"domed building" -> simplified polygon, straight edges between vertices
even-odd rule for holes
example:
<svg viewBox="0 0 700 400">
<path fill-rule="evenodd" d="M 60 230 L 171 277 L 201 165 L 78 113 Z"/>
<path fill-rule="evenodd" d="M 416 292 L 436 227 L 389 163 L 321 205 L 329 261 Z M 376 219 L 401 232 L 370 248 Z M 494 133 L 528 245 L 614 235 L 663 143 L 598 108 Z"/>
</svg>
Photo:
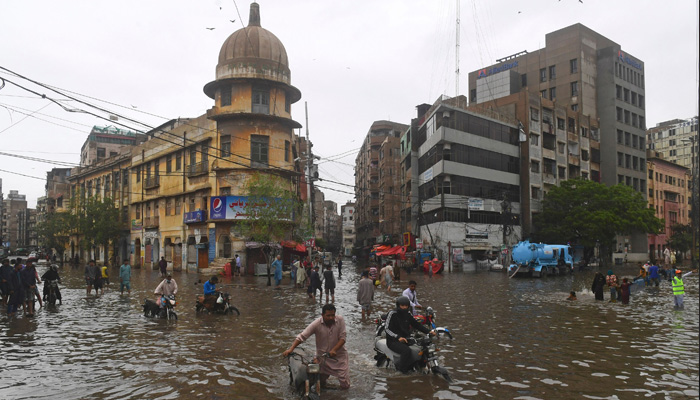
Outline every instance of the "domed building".
<svg viewBox="0 0 700 400">
<path fill-rule="evenodd" d="M 244 265 L 260 263 L 258 251 L 245 242 L 251 237 L 241 225 L 248 217 L 244 206 L 247 202 L 249 185 L 257 177 L 297 194 L 298 174 L 295 170 L 295 138 L 293 130 L 302 126 L 291 118 L 291 105 L 301 99 L 301 92 L 291 84 L 291 75 L 287 54 L 282 42 L 273 34 L 261 26 L 259 4 L 251 3 L 248 26 L 231 34 L 222 45 L 215 71 L 215 79 L 204 86 L 204 93 L 214 100 L 214 106 L 197 118 L 172 120 L 146 133 L 150 139 L 132 151 L 128 186 L 129 190 L 128 207 L 132 251 L 130 257 L 134 266 L 155 267 L 160 257 L 165 257 L 169 268 L 193 270 L 222 266 L 238 254 L 242 256 Z M 275 241 L 289 238 L 279 237 Z"/>
</svg>

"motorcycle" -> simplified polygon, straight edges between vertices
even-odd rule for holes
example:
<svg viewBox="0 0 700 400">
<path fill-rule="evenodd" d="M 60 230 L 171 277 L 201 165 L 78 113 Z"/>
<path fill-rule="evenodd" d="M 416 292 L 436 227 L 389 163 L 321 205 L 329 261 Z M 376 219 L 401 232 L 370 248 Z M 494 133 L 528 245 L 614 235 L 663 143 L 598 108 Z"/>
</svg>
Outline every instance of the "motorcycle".
<svg viewBox="0 0 700 400">
<path fill-rule="evenodd" d="M 45 285 L 47 285 L 48 289 L 48 294 L 47 292 L 46 300 L 48 305 L 55 306 L 57 298 L 58 284 L 57 280 L 53 279 L 45 281 Z"/>
<path fill-rule="evenodd" d="M 431 373 L 442 376 L 446 381 L 452 383 L 448 370 L 440 365 L 438 357 L 436 353 L 438 349 L 430 336 L 423 336 L 417 335 L 413 338 L 410 338 L 408 344 L 411 350 L 411 364 L 410 369 L 426 374 Z M 387 346 L 386 339 L 378 336 L 375 341 L 375 360 L 378 367 L 388 367 L 393 364 L 395 365 L 400 359 L 400 354 L 393 351 Z M 435 328 L 437 337 L 447 328 Z"/>
<path fill-rule="evenodd" d="M 213 296 L 205 296 L 203 295 L 197 296 L 196 307 L 196 313 L 204 312 L 220 314 L 230 314 L 235 311 L 239 316 L 240 314 L 239 310 L 234 306 L 230 304 L 230 294 L 223 292 L 217 292 L 217 295 Z"/>
<path fill-rule="evenodd" d="M 324 363 L 326 358 L 334 359 L 327 353 L 323 353 L 320 358 L 298 353 L 295 351 L 288 355 L 288 366 L 290 378 L 290 384 L 301 394 L 303 399 L 320 399 L 321 387 L 320 371 L 322 363 Z"/>
<path fill-rule="evenodd" d="M 440 332 L 446 334 L 451 340 L 452 338 L 451 332 L 447 328 L 441 327 L 437 327 L 435 323 L 436 313 L 430 306 L 425 309 L 425 313 L 416 315 L 414 317 L 417 321 L 423 325 L 427 325 L 431 329 L 435 330 L 440 329 Z M 388 313 L 383 313 L 379 318 L 375 319 L 376 328 L 375 332 L 375 336 L 381 336 L 385 328 L 385 324 Z"/>
<path fill-rule="evenodd" d="M 169 320 L 177 320 L 178 318 L 173 308 L 177 305 L 174 294 L 169 296 L 161 296 L 159 304 L 150 299 L 145 299 L 143 304 L 144 316 L 149 317 L 157 317 Z"/>
</svg>

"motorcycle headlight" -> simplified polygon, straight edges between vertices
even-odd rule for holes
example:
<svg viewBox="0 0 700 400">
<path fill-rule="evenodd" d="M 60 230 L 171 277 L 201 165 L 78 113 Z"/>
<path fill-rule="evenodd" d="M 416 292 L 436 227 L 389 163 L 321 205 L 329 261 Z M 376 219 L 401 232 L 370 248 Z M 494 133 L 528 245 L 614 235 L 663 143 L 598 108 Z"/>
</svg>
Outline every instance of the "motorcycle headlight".
<svg viewBox="0 0 700 400">
<path fill-rule="evenodd" d="M 312 374 L 316 374 L 320 372 L 320 366 L 321 365 L 312 363 L 307 365 L 307 373 Z"/>
</svg>

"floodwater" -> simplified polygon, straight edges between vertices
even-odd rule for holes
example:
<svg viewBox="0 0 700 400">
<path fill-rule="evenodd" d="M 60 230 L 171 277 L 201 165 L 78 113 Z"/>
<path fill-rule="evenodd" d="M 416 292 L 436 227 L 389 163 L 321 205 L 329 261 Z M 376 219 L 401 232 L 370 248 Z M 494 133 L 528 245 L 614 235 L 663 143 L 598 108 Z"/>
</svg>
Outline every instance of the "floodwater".
<svg viewBox="0 0 700 400">
<path fill-rule="evenodd" d="M 440 356 L 455 381 L 450 385 L 440 377 L 428 375 L 404 375 L 373 365 L 373 323 L 360 321 L 360 311 L 355 299 L 359 272 L 347 261 L 336 294 L 336 306 L 347 322 L 352 387 L 349 391 L 329 390 L 321 396 L 330 399 L 559 399 L 698 398 L 699 338 L 698 275 L 686 278 L 685 310 L 674 311 L 670 285 L 664 281 L 659 289 L 646 289 L 633 296 L 629 305 L 607 303 L 595 301 L 589 289 L 594 271 L 578 272 L 572 276 L 509 279 L 505 273 L 487 272 L 468 273 L 456 272 L 441 275 L 405 274 L 392 294 L 377 290 L 373 314 L 390 309 L 409 277 L 418 281 L 418 299 L 424 306 L 431 305 L 437 312 L 437 323 L 453 330 L 454 340 L 440 339 Z M 35 317 L 7 320 L 4 311 L 0 313 L 0 399 L 162 399 L 295 398 L 289 386 L 286 360 L 280 356 L 298 333 L 320 313 L 319 303 L 308 300 L 304 290 L 294 289 L 285 277 L 283 290 L 272 290 L 263 276 L 223 279 L 242 315 L 195 315 L 194 298 L 206 277 L 191 273 L 174 273 L 180 291 L 177 322 L 144 318 L 140 306 L 160 280 L 157 271 L 134 270 L 131 297 L 120 296 L 114 281 L 102 297 L 85 296 L 81 269 L 62 269 L 64 305 L 38 311 Z M 635 276 L 636 266 L 614 268 L 621 276 Z M 570 290 L 576 290 L 579 300 L 573 303 L 565 300 Z"/>
</svg>

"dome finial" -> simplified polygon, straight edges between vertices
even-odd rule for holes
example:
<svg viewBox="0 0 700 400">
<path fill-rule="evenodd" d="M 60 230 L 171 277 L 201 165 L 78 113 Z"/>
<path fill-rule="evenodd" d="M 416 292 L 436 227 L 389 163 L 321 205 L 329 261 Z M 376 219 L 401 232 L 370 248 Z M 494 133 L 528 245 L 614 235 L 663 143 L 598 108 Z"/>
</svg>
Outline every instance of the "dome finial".
<svg viewBox="0 0 700 400">
<path fill-rule="evenodd" d="M 260 19 L 260 13 L 259 4 L 255 2 L 252 2 L 250 8 L 249 22 L 248 26 L 256 26 L 260 27 L 261 26 Z"/>
</svg>

